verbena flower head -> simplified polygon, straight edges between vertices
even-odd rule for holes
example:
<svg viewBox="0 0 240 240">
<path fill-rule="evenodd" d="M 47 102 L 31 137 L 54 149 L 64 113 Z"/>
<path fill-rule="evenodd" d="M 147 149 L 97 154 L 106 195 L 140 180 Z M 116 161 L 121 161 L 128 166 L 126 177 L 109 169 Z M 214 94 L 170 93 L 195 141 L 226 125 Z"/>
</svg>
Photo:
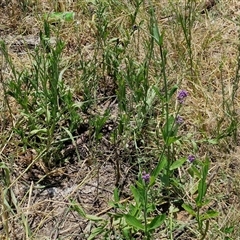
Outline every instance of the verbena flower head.
<svg viewBox="0 0 240 240">
<path fill-rule="evenodd" d="M 177 125 L 178 124 L 182 124 L 184 122 L 183 118 L 179 115 L 177 115 L 176 120 Z"/>
<path fill-rule="evenodd" d="M 191 163 L 196 159 L 194 155 L 189 155 L 188 157 L 188 161 Z"/>
<path fill-rule="evenodd" d="M 188 95 L 188 92 L 185 90 L 181 90 L 178 92 L 177 99 L 180 104 L 182 104 L 183 103 Z"/>
<path fill-rule="evenodd" d="M 150 174 L 145 172 L 144 172 L 143 171 L 142 178 L 145 183 L 148 183 L 150 179 Z"/>
</svg>

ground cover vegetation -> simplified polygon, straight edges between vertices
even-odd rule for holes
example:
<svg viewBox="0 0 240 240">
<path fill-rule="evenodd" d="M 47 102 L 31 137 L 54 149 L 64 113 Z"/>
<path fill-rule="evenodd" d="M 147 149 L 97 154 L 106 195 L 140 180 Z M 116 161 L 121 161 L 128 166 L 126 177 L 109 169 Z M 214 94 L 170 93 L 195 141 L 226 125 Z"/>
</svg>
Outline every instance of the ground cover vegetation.
<svg viewBox="0 0 240 240">
<path fill-rule="evenodd" d="M 240 173 L 239 117 L 240 41 L 239 29 L 240 17 L 240 2 L 233 0 L 227 1 L 165 0 L 161 1 L 143 0 L 118 1 L 114 0 L 39 1 L 23 0 L 19 1 L 7 0 L 0 3 L 0 79 L 1 95 L 0 128 L 1 210 L 0 233 L 1 239 L 139 239 L 214 239 L 233 240 L 240 239 L 239 223 L 240 215 Z"/>
</svg>

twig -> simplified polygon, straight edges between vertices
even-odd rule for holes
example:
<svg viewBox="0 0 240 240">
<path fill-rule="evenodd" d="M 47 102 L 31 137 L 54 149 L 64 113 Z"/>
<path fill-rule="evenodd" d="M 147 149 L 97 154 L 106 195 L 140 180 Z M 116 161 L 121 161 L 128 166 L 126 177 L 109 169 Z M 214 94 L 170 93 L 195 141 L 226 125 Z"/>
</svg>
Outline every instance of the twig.
<svg viewBox="0 0 240 240">
<path fill-rule="evenodd" d="M 109 207 L 96 214 L 96 216 L 100 216 L 108 212 L 114 208 L 114 206 L 110 207 Z M 117 203 L 120 203 L 121 204 L 126 202 L 132 199 L 132 197 L 128 197 L 128 198 L 122 200 Z"/>
</svg>

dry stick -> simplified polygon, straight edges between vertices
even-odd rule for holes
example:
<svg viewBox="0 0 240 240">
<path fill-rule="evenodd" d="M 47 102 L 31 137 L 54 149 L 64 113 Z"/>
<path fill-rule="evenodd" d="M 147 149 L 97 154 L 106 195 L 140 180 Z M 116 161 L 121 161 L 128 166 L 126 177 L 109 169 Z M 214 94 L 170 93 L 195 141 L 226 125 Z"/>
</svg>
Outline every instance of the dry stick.
<svg viewBox="0 0 240 240">
<path fill-rule="evenodd" d="M 96 216 L 100 216 L 108 212 L 114 208 L 114 206 L 107 208 L 96 214 Z M 127 198 L 122 200 L 117 203 L 120 203 L 121 204 L 130 200 L 134 198 L 133 197 L 129 197 Z"/>
<path fill-rule="evenodd" d="M 29 209 L 31 204 L 31 200 L 33 188 L 33 181 L 31 181 L 31 183 L 29 191 L 29 195 L 27 207 L 26 217 L 24 225 L 25 225 L 26 233 L 26 240 L 27 240 L 29 235 L 28 220 Z"/>
</svg>

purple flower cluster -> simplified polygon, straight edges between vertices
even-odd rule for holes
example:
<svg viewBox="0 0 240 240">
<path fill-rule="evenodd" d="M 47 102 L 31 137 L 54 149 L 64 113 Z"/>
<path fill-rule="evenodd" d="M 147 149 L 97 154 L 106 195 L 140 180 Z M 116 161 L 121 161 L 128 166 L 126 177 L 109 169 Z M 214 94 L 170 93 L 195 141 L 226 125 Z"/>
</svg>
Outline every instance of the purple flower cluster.
<svg viewBox="0 0 240 240">
<path fill-rule="evenodd" d="M 144 172 L 143 171 L 142 178 L 145 183 L 148 183 L 150 179 L 150 174 L 145 172 Z"/>
<path fill-rule="evenodd" d="M 181 124 L 184 122 L 183 118 L 179 115 L 177 115 L 176 119 L 176 123 L 180 125 Z"/>
<path fill-rule="evenodd" d="M 180 104 L 182 104 L 183 103 L 188 95 L 188 92 L 185 90 L 181 90 L 178 92 L 177 99 Z"/>
<path fill-rule="evenodd" d="M 189 155 L 188 157 L 188 161 L 191 163 L 195 160 L 195 156 L 193 155 Z"/>
</svg>

